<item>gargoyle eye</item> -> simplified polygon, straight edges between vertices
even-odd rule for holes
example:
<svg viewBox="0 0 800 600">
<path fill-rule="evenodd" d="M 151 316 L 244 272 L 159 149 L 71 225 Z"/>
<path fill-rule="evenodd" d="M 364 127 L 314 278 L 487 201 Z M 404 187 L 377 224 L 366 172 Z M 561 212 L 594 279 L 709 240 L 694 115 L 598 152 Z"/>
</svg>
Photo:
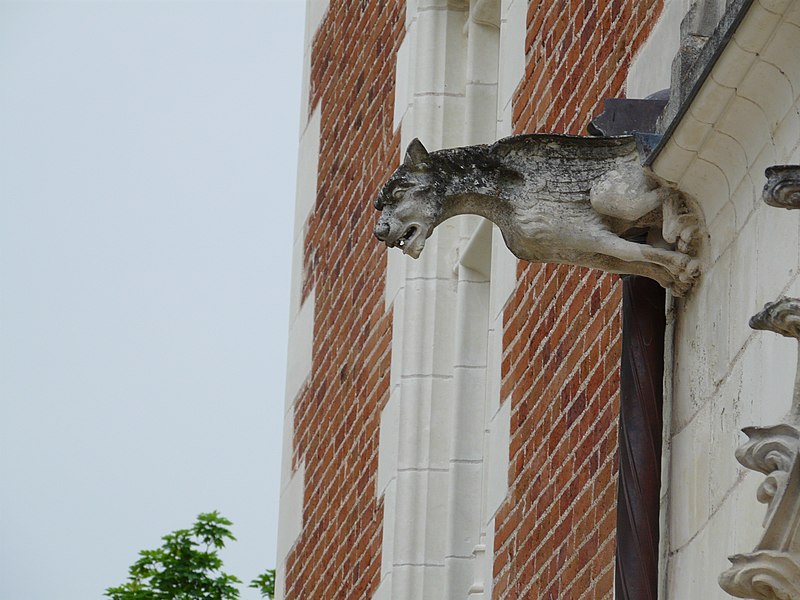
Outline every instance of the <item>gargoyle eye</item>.
<svg viewBox="0 0 800 600">
<path fill-rule="evenodd" d="M 410 186 L 398 186 L 393 190 L 391 195 L 393 199 L 397 200 L 401 200 L 410 188 Z"/>
</svg>

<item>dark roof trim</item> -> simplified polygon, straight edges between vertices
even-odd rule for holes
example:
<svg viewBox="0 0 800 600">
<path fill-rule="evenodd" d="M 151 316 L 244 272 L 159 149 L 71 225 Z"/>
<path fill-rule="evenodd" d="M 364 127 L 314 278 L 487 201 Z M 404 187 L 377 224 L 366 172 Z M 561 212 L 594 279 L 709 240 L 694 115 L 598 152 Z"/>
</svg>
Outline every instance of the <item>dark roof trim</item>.
<svg viewBox="0 0 800 600">
<path fill-rule="evenodd" d="M 689 72 L 687 79 L 694 82 L 686 95 L 681 101 L 675 117 L 671 120 L 658 144 L 645 160 L 643 165 L 648 167 L 652 165 L 672 135 L 693 102 L 725 48 L 753 4 L 755 0 L 733 0 L 730 4 L 713 33 L 709 38 L 699 56 Z"/>
</svg>

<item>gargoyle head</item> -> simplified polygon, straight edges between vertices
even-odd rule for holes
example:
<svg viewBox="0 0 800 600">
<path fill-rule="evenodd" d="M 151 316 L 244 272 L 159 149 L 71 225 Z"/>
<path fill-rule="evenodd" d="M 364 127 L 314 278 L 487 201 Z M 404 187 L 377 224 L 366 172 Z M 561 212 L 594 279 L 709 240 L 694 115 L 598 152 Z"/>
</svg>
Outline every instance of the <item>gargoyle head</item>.
<svg viewBox="0 0 800 600">
<path fill-rule="evenodd" d="M 380 191 L 374 204 L 376 209 L 381 211 L 381 215 L 374 229 L 375 236 L 389 247 L 399 247 L 406 254 L 414 258 L 418 258 L 441 215 L 443 192 L 443 185 L 434 168 L 429 153 L 418 139 L 414 139 L 408 146 L 404 162 L 389 179 Z"/>
</svg>

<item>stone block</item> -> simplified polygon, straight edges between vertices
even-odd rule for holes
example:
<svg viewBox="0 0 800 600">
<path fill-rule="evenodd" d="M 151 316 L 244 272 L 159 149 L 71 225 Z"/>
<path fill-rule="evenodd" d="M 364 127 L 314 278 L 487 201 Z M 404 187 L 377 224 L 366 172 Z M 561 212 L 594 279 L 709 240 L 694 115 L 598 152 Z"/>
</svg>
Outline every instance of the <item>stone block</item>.
<svg viewBox="0 0 800 600">
<path fill-rule="evenodd" d="M 452 379 L 440 379 L 428 376 L 413 376 L 404 378 L 401 389 L 399 413 L 400 423 L 398 466 L 399 470 L 433 468 L 447 470 L 449 462 L 449 455 L 452 431 Z"/>
<path fill-rule="evenodd" d="M 727 184 L 724 189 L 728 196 L 736 189 L 748 170 L 748 164 L 747 157 L 742 146 L 734 136 L 721 130 L 717 130 L 710 135 L 702 150 L 698 155 L 699 158 L 713 165 L 724 174 Z M 707 191 L 703 198 L 698 198 L 703 207 L 704 213 L 707 219 L 713 219 L 715 215 L 714 209 L 715 203 L 704 201 L 710 196 Z"/>
<path fill-rule="evenodd" d="M 287 368 L 285 398 L 286 406 L 290 406 L 294 401 L 309 375 L 311 374 L 312 364 L 313 334 L 315 301 L 313 289 L 306 299 L 290 327 L 289 337 L 290 341 L 287 356 Z"/>
<path fill-rule="evenodd" d="M 728 88 L 736 89 L 750 69 L 756 59 L 756 54 L 745 50 L 734 41 L 730 41 L 727 45 L 714 66 L 712 77 L 716 83 Z"/>
<path fill-rule="evenodd" d="M 776 29 L 774 38 L 761 54 L 760 59 L 775 66 L 790 83 L 793 95 L 796 99 L 800 93 L 800 65 L 796 59 L 800 50 L 800 43 L 798 31 L 799 26 L 788 22 L 783 22 Z"/>
<path fill-rule="evenodd" d="M 446 548 L 445 544 L 447 529 L 447 498 L 448 474 L 446 470 L 401 470 L 398 474 L 397 482 L 396 521 L 398 525 L 395 530 L 394 557 L 393 573 L 397 577 L 399 565 L 434 565 L 442 567 Z"/>
<path fill-rule="evenodd" d="M 711 427 L 711 402 L 705 402 L 693 416 L 692 420 L 671 440 L 671 486 L 669 535 L 671 548 L 680 548 L 688 544 L 700 531 L 710 514 L 709 473 L 710 463 L 709 434 Z"/>
<path fill-rule="evenodd" d="M 482 462 L 453 462 L 450 466 L 449 478 L 448 501 L 448 524 L 447 547 L 443 556 L 471 557 L 473 549 L 479 540 L 481 511 L 483 467 Z"/>
<path fill-rule="evenodd" d="M 502 379 L 502 361 L 503 349 L 502 345 L 503 329 L 502 316 L 496 320 L 489 330 L 488 334 L 487 355 L 486 414 L 491 416 L 500 408 L 500 394 Z"/>
<path fill-rule="evenodd" d="M 395 67 L 396 71 L 395 80 L 395 88 L 393 122 L 394 130 L 398 129 L 406 113 L 412 105 L 415 69 L 412 67 L 416 58 L 416 23 L 407 29 L 404 39 L 397 51 Z"/>
<path fill-rule="evenodd" d="M 729 375 L 712 398 L 709 407 L 709 427 L 706 451 L 709 457 L 709 478 L 708 483 L 710 519 L 716 519 L 715 514 L 720 508 L 744 471 L 734 457 L 736 450 L 741 443 L 740 429 L 748 416 L 750 406 L 749 399 L 741 395 L 741 383 L 743 376 L 743 367 L 740 361 L 734 364 Z"/>
<path fill-rule="evenodd" d="M 720 210 L 729 202 L 730 190 L 729 184 L 724 172 L 719 166 L 706 160 L 699 159 L 689 162 L 680 177 L 679 189 L 695 198 L 703 212 L 706 224 L 712 222 Z M 719 153 L 711 153 L 714 158 L 721 160 Z"/>
<path fill-rule="evenodd" d="M 800 27 L 800 6 L 795 2 L 791 2 L 788 8 L 784 14 L 784 18 L 787 23 Z"/>
<path fill-rule="evenodd" d="M 756 389 L 751 390 L 753 402 L 753 417 L 751 422 L 742 425 L 751 425 L 768 426 L 784 421 L 790 409 L 797 361 L 797 343 L 793 340 L 768 332 L 754 332 L 760 343 L 760 352 L 756 357 L 755 353 L 750 363 L 751 369 L 760 371 L 760 386 Z"/>
<path fill-rule="evenodd" d="M 757 219 L 752 217 L 740 231 L 731 249 L 731 262 L 729 288 L 729 298 L 730 356 L 737 356 L 752 333 L 748 323 L 751 316 L 760 310 L 763 303 L 758 296 L 757 286 L 752 283 L 757 281 L 759 269 Z"/>
<path fill-rule="evenodd" d="M 283 492 L 290 481 L 292 476 L 292 466 L 294 443 L 294 407 L 292 404 L 284 414 L 283 421 L 282 449 L 281 454 L 281 474 L 280 491 Z"/>
<path fill-rule="evenodd" d="M 682 148 L 676 144 L 668 142 L 656 159 L 653 165 L 653 172 L 660 178 L 671 184 L 676 184 L 681 180 L 690 164 L 696 159 L 696 153 Z"/>
<path fill-rule="evenodd" d="M 766 119 L 765 143 L 767 137 L 776 130 L 779 124 L 795 102 L 795 97 L 791 83 L 784 73 L 771 63 L 759 59 L 753 65 L 748 74 L 741 83 L 737 91 L 738 95 L 750 100 L 762 110 Z M 746 151 L 750 146 L 745 146 Z"/>
<path fill-rule="evenodd" d="M 312 114 L 299 143 L 295 211 L 294 230 L 296 239 L 304 227 L 308 218 L 316 203 L 318 166 L 320 143 L 320 127 L 321 111 L 319 105 Z"/>
<path fill-rule="evenodd" d="M 456 334 L 456 340 L 457 350 L 455 360 L 456 367 L 480 367 L 485 370 L 487 362 L 488 298 L 489 292 L 489 283 L 468 282 L 463 280 L 458 282 L 458 324 Z"/>
<path fill-rule="evenodd" d="M 736 211 L 733 203 L 727 202 L 720 210 L 711 222 L 707 225 L 709 238 L 708 244 L 706 250 L 709 264 L 715 263 L 733 241 L 737 235 L 736 226 Z"/>
<path fill-rule="evenodd" d="M 527 13 L 527 2 L 520 0 L 515 0 L 511 2 L 504 2 L 501 11 L 501 23 L 499 57 L 500 63 L 504 67 L 499 71 L 498 92 L 498 107 L 504 107 L 509 105 L 518 86 L 524 74 L 525 66 L 525 44 Z"/>
<path fill-rule="evenodd" d="M 776 164 L 796 164 L 800 159 L 797 150 L 800 143 L 800 111 L 796 102 L 787 113 L 778 126 L 773 135 L 772 144 L 774 149 L 776 160 Z M 759 190 L 764 181 L 764 175 L 762 171 L 757 179 L 754 173 L 754 179 L 759 182 Z"/>
<path fill-rule="evenodd" d="M 486 373 L 485 368 L 470 368 L 456 367 L 454 371 L 453 426 L 454 434 L 452 442 L 451 459 L 478 461 L 483 460 L 483 438 L 485 426 L 484 417 L 484 408 L 486 397 Z"/>
<path fill-rule="evenodd" d="M 394 555 L 396 532 L 397 527 L 403 527 L 403 523 L 398 523 L 396 506 L 397 498 L 396 481 L 393 479 L 383 491 L 383 520 L 381 554 L 381 573 L 382 587 L 384 582 L 388 579 L 390 583 L 394 562 L 395 553 Z M 387 593 L 386 598 L 390 600 L 391 596 Z"/>
<path fill-rule="evenodd" d="M 456 304 L 455 281 L 450 281 L 435 279 L 408 279 L 404 299 L 404 319 L 402 323 L 406 343 L 403 344 L 402 369 L 401 373 L 403 377 L 433 375 L 439 377 L 452 377 L 453 343 L 455 336 L 453 313 L 452 307 Z M 440 340 L 449 340 L 450 344 L 439 344 L 435 350 L 431 341 L 431 335 Z"/>
<path fill-rule="evenodd" d="M 376 496 L 385 495 L 385 491 L 389 485 L 395 478 L 397 473 L 400 429 L 399 390 L 394 390 L 391 394 L 381 413 L 379 438 L 378 471 L 376 482 Z"/>
<path fill-rule="evenodd" d="M 717 385 L 726 374 L 730 366 L 730 359 L 735 355 L 735 351 L 731 348 L 730 335 L 731 270 L 733 262 L 733 249 L 729 248 L 720 258 L 712 269 L 708 272 L 704 282 L 704 296 L 701 313 L 705 321 L 702 342 L 708 350 L 708 367 L 712 385 Z"/>
<path fill-rule="evenodd" d="M 756 237 L 759 241 L 758 260 L 757 296 L 762 304 L 776 299 L 798 271 L 799 240 L 797 234 L 798 229 L 797 222 L 800 215 L 764 205 L 756 213 Z"/>
<path fill-rule="evenodd" d="M 304 462 L 297 469 L 282 492 L 280 499 L 277 559 L 279 564 L 284 562 L 289 551 L 301 533 L 303 526 L 304 491 L 305 467 Z"/>
<path fill-rule="evenodd" d="M 518 262 L 516 258 L 507 248 L 498 227 L 493 225 L 492 246 L 492 253 L 490 303 L 489 313 L 490 319 L 502 318 L 503 309 L 514 290 L 517 282 L 517 268 Z"/>
<path fill-rule="evenodd" d="M 690 151 L 696 152 L 700 150 L 712 130 L 712 125 L 698 121 L 691 113 L 687 113 L 681 121 L 673 133 L 672 140 L 683 149 Z"/>
<path fill-rule="evenodd" d="M 772 12 L 765 10 L 759 10 L 754 8 L 748 12 L 746 17 L 734 33 L 734 41 L 744 50 L 755 54 L 759 54 L 769 40 L 781 20 L 781 16 Z"/>
<path fill-rule="evenodd" d="M 715 124 L 735 95 L 735 90 L 729 87 L 722 86 L 712 78 L 708 78 L 705 82 L 692 103 L 689 110 L 696 119 L 700 121 L 711 125 Z"/>
<path fill-rule="evenodd" d="M 760 206 L 762 185 L 756 185 L 752 176 L 755 172 L 751 170 L 742 180 L 737 188 L 734 192 L 731 200 L 735 210 L 735 221 L 736 231 L 740 232 L 752 218 L 756 209 Z"/>
<path fill-rule="evenodd" d="M 763 9 L 778 15 L 783 15 L 788 7 L 794 4 L 792 0 L 758 0 L 758 3 Z"/>
<path fill-rule="evenodd" d="M 508 488 L 511 400 L 507 399 L 500 407 L 497 413 L 493 415 L 488 425 L 487 472 L 488 477 L 487 486 L 487 515 L 494 516 L 506 498 Z"/>
</svg>

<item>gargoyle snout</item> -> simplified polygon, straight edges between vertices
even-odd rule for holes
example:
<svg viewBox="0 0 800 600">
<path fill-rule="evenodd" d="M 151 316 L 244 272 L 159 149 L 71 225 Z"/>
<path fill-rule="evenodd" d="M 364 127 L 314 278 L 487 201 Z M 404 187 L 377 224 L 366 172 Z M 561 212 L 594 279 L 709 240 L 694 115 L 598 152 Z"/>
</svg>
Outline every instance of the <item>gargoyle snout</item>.
<svg viewBox="0 0 800 600">
<path fill-rule="evenodd" d="M 389 224 L 380 220 L 376 225 L 374 229 L 374 235 L 379 241 L 384 242 L 389 234 L 391 229 Z"/>
</svg>

